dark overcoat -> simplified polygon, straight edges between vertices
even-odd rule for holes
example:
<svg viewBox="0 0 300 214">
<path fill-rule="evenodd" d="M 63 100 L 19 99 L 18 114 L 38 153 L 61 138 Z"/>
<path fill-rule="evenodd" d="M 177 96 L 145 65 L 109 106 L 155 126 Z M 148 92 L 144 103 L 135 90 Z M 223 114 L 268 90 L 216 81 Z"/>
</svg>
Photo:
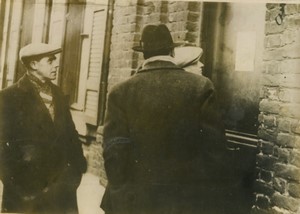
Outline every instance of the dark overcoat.
<svg viewBox="0 0 300 214">
<path fill-rule="evenodd" d="M 66 211 L 77 212 L 76 190 L 81 180 L 81 177 L 86 168 L 86 163 L 74 124 L 71 117 L 66 98 L 57 86 L 51 83 L 55 116 L 53 121 L 48 110 L 39 95 L 26 75 L 15 84 L 5 89 L 0 92 L 0 177 L 4 186 L 3 193 L 2 208 L 2 212 L 46 213 L 66 213 Z"/>
<path fill-rule="evenodd" d="M 107 213 L 120 214 L 128 213 L 132 214 L 153 213 L 211 214 L 216 213 L 221 214 L 234 213 L 232 195 L 232 172 L 226 148 L 224 129 L 217 103 L 215 91 L 212 82 L 205 77 L 187 72 L 168 61 L 156 61 L 148 63 L 132 77 L 128 80 L 114 87 L 109 94 L 106 118 L 104 125 L 104 153 L 105 167 L 109 182 L 101 206 Z"/>
</svg>

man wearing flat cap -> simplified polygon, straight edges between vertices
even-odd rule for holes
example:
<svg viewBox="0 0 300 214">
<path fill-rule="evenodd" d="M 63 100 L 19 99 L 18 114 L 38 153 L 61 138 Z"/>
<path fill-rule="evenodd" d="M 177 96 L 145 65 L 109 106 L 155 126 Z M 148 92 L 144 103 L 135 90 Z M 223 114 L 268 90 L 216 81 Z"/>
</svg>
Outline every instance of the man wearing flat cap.
<svg viewBox="0 0 300 214">
<path fill-rule="evenodd" d="M 203 76 L 188 72 L 177 66 L 174 57 L 174 47 L 179 45 L 174 43 L 167 27 L 162 25 L 148 25 L 143 29 L 140 45 L 132 48 L 136 51 L 142 52 L 145 60 L 135 75 L 111 89 L 108 98 L 107 110 L 104 125 L 104 150 L 103 154 L 108 183 L 101 205 L 107 214 L 228 214 L 235 213 L 235 209 L 231 209 L 231 183 L 232 185 L 230 166 L 227 153 L 224 130 L 217 104 L 215 90 L 211 81 Z"/>
<path fill-rule="evenodd" d="M 76 192 L 78 186 L 81 180 L 82 173 L 86 170 L 86 163 L 76 129 L 72 120 L 67 101 L 60 89 L 50 81 L 55 80 L 57 75 L 58 63 L 55 55 L 61 52 L 61 48 L 49 44 L 39 43 L 32 43 L 22 48 L 19 53 L 20 60 L 26 68 L 27 72 L 18 82 L 0 92 L 0 178 L 3 184 L 2 212 L 25 213 L 51 213 L 55 214 L 66 213 L 78 213 L 77 205 Z"/>
</svg>

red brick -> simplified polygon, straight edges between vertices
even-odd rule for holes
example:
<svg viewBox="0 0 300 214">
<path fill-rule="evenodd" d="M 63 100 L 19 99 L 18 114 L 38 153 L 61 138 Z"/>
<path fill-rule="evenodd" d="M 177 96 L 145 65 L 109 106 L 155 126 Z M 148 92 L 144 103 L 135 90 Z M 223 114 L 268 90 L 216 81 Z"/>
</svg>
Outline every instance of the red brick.
<svg viewBox="0 0 300 214">
<path fill-rule="evenodd" d="M 266 182 L 267 183 L 272 181 L 273 175 L 272 171 L 265 170 L 261 169 L 260 172 L 260 178 Z"/>
<path fill-rule="evenodd" d="M 285 163 L 287 164 L 288 162 L 290 152 L 287 148 L 283 148 L 276 146 L 274 148 L 274 156 L 278 158 L 278 162 Z"/>
<path fill-rule="evenodd" d="M 285 193 L 287 185 L 287 181 L 281 178 L 274 178 L 273 181 L 274 189 L 280 193 L 282 194 Z"/>
<path fill-rule="evenodd" d="M 264 99 L 260 102 L 259 106 L 259 110 L 263 112 L 273 113 L 276 114 L 280 112 L 280 102 L 276 101 L 272 101 L 265 99 Z"/>
<path fill-rule="evenodd" d="M 277 163 L 274 166 L 274 171 L 276 178 L 277 176 L 279 177 L 290 180 L 295 181 L 300 181 L 300 170 L 299 168 L 292 165 Z"/>
<path fill-rule="evenodd" d="M 156 13 L 157 14 L 152 14 L 146 17 L 149 17 L 148 23 L 153 24 L 161 24 L 159 23 L 160 21 L 160 14 Z"/>
<path fill-rule="evenodd" d="M 256 180 L 254 184 L 254 188 L 256 193 L 263 193 L 263 194 L 268 196 L 272 196 L 275 191 L 274 190 L 271 184 L 268 184 L 264 182 L 257 180 Z"/>
<path fill-rule="evenodd" d="M 264 63 L 263 72 L 269 74 L 276 74 L 281 73 L 280 67 L 280 63 L 279 62 L 275 62 L 273 61 L 271 62 L 266 62 Z"/>
<path fill-rule="evenodd" d="M 288 28 L 298 28 L 300 24 L 300 15 L 298 14 L 290 16 L 289 16 L 285 18 L 286 25 L 290 27 Z"/>
<path fill-rule="evenodd" d="M 120 15 L 124 16 L 134 14 L 136 13 L 136 6 L 129 6 L 125 7 L 122 7 L 120 14 Z"/>
<path fill-rule="evenodd" d="M 195 31 L 198 31 L 200 28 L 200 24 L 198 22 L 194 22 L 188 21 L 186 27 L 186 29 L 189 31 L 193 31 L 191 32 Z"/>
<path fill-rule="evenodd" d="M 290 195 L 291 196 L 295 198 L 300 198 L 300 184 L 298 183 L 290 183 L 288 186 L 288 192 Z"/>
<path fill-rule="evenodd" d="M 277 138 L 277 144 L 280 146 L 284 147 L 293 148 L 295 144 L 295 138 L 294 136 L 287 133 L 278 133 Z"/>
<path fill-rule="evenodd" d="M 287 30 L 285 31 L 284 32 L 282 38 L 282 43 L 285 44 L 290 44 L 294 42 L 295 40 L 296 35 L 295 31 L 291 30 Z"/>
<path fill-rule="evenodd" d="M 178 3 L 178 11 L 186 11 L 189 7 L 189 3 L 188 2 L 180 1 Z"/>
<path fill-rule="evenodd" d="M 277 35 L 270 35 L 265 37 L 265 47 L 270 48 L 280 47 L 282 45 L 282 41 L 281 36 L 280 34 L 275 34 Z"/>
<path fill-rule="evenodd" d="M 297 167 L 300 167 L 300 151 L 296 149 L 294 149 L 290 151 L 290 155 L 288 157 L 289 164 L 293 165 Z M 300 145 L 299 146 L 300 148 Z"/>
<path fill-rule="evenodd" d="M 139 20 L 141 16 L 138 16 L 134 14 L 133 15 L 131 14 L 128 18 L 128 23 L 138 23 L 138 18 Z"/>
<path fill-rule="evenodd" d="M 286 49 L 288 48 L 278 48 L 276 49 L 269 49 L 268 51 L 268 49 L 264 51 L 263 58 L 264 60 L 268 61 L 273 60 L 271 61 L 276 60 L 282 60 L 284 56 L 285 56 L 289 53 L 285 53 L 291 49 L 293 48 Z"/>
<path fill-rule="evenodd" d="M 161 23 L 162 23 L 166 24 L 168 21 L 168 15 L 166 14 L 161 14 L 160 19 L 161 17 Z"/>
<path fill-rule="evenodd" d="M 201 18 L 200 13 L 201 12 L 189 12 L 188 16 L 188 20 L 193 22 L 197 22 L 200 21 L 200 16 Z"/>
<path fill-rule="evenodd" d="M 277 125 L 276 122 L 276 116 L 274 115 L 264 115 L 264 126 L 266 126 L 266 128 L 271 128 L 276 126 Z"/>
<path fill-rule="evenodd" d="M 300 44 L 291 44 L 287 46 L 283 49 L 285 50 L 281 50 L 283 55 L 279 57 L 275 58 L 278 59 L 283 56 L 283 57 L 292 58 L 300 58 Z M 300 22 L 299 20 L 299 24 L 300 26 Z M 271 53 L 270 55 L 272 55 Z"/>
<path fill-rule="evenodd" d="M 186 33 L 187 32 L 176 32 L 172 34 L 172 35 L 174 42 L 182 42 L 184 40 Z"/>
<path fill-rule="evenodd" d="M 297 74 L 295 73 L 300 73 L 299 66 L 300 68 L 300 59 L 287 59 L 283 61 L 281 65 L 281 71 L 284 72 L 293 73 Z"/>
<path fill-rule="evenodd" d="M 282 116 L 293 118 L 295 118 L 300 119 L 300 113 L 299 108 L 300 110 L 300 104 L 293 104 L 285 103 L 281 105 L 279 114 Z"/>
<path fill-rule="evenodd" d="M 286 4 L 285 9 L 286 16 L 287 15 L 293 14 L 297 13 L 297 4 Z"/>
<path fill-rule="evenodd" d="M 261 112 L 258 116 L 258 121 L 259 123 L 263 123 L 264 119 L 264 114 L 262 113 Z"/>
<path fill-rule="evenodd" d="M 281 89 L 279 93 L 279 99 L 284 102 L 290 102 L 300 104 L 300 90 L 298 89 L 289 89 L 283 88 L 285 89 Z"/>
<path fill-rule="evenodd" d="M 168 2 L 164 1 L 162 1 L 161 6 L 161 13 L 168 13 Z"/>
<path fill-rule="evenodd" d="M 266 6 L 267 9 L 270 10 L 275 8 L 279 6 L 278 4 L 272 3 L 267 3 Z"/>
<path fill-rule="evenodd" d="M 270 87 L 280 86 L 279 78 L 278 77 L 279 75 L 264 74 L 263 76 L 262 74 L 262 84 L 265 86 L 272 86 Z"/>
<path fill-rule="evenodd" d="M 273 154 L 274 150 L 274 144 L 267 141 L 260 140 L 261 150 L 263 153 L 264 154 L 270 155 Z"/>
<path fill-rule="evenodd" d="M 284 132 L 290 132 L 291 130 L 292 122 L 291 124 L 291 119 L 281 118 L 277 120 L 278 122 L 278 130 Z"/>
<path fill-rule="evenodd" d="M 138 6 L 138 14 L 148 15 L 154 12 L 155 12 L 156 9 L 154 4 L 151 2 L 150 4 L 143 6 Z"/>
<path fill-rule="evenodd" d="M 271 205 L 269 197 L 263 195 L 259 195 L 256 197 L 256 201 L 255 203 L 259 208 L 263 209 L 267 209 L 271 207 Z"/>
<path fill-rule="evenodd" d="M 177 5 L 177 3 L 175 2 L 168 2 L 168 12 L 171 13 L 176 12 L 178 8 Z"/>
<path fill-rule="evenodd" d="M 276 206 L 272 207 L 268 212 L 268 214 L 290 214 L 292 213 L 288 210 L 281 208 L 280 208 Z"/>
<path fill-rule="evenodd" d="M 258 137 L 264 140 L 268 141 L 275 142 L 277 134 L 278 133 L 274 130 L 269 130 L 261 128 L 258 131 Z"/>
<path fill-rule="evenodd" d="M 267 22 L 265 26 L 265 31 L 267 35 L 270 34 L 282 33 L 283 32 L 285 28 L 284 29 L 284 25 L 277 25 L 275 21 L 271 21 L 273 22 Z"/>
<path fill-rule="evenodd" d="M 263 169 L 268 170 L 272 170 L 274 166 L 274 165 L 276 162 L 276 158 L 275 158 L 271 156 L 258 154 L 256 159 L 257 161 L 258 166 L 262 168 Z"/>
<path fill-rule="evenodd" d="M 300 79 L 300 74 L 295 74 L 285 73 L 287 74 L 278 75 L 279 83 L 281 87 L 291 87 L 298 88 L 300 87 L 299 83 Z"/>
<path fill-rule="evenodd" d="M 299 120 L 295 120 L 292 124 L 292 132 L 297 133 L 295 134 L 300 134 L 300 121 Z"/>
<path fill-rule="evenodd" d="M 194 11 L 199 12 L 201 8 L 201 3 L 199 2 L 189 2 L 188 7 L 188 8 L 190 11 Z"/>
<path fill-rule="evenodd" d="M 266 11 L 265 20 L 266 21 L 270 21 L 271 19 L 271 12 L 270 11 Z"/>
<path fill-rule="evenodd" d="M 271 200 L 272 204 L 279 207 L 279 208 L 283 208 L 289 210 L 293 212 L 297 212 L 300 204 L 300 201 L 295 199 L 291 197 L 285 196 L 278 193 L 276 193 L 272 196 Z"/>
<path fill-rule="evenodd" d="M 268 99 L 277 101 L 279 100 L 278 93 L 279 88 L 277 87 L 272 87 L 268 88 L 266 99 L 267 97 Z"/>
</svg>

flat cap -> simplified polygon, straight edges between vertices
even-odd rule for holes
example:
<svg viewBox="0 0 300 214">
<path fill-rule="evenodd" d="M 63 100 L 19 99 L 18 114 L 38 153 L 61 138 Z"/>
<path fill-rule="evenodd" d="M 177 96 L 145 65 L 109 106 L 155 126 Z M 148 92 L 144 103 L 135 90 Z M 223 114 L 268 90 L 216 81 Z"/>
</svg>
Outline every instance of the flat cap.
<svg viewBox="0 0 300 214">
<path fill-rule="evenodd" d="M 199 60 L 203 53 L 203 51 L 200 47 L 190 46 L 180 46 L 182 47 L 177 47 L 174 49 L 175 57 L 174 55 L 174 60 L 177 66 L 183 68 L 187 66 L 191 65 Z"/>
<path fill-rule="evenodd" d="M 19 53 L 19 59 L 23 62 L 24 59 L 30 57 L 47 55 L 51 55 L 59 53 L 62 51 L 62 48 L 51 44 L 41 43 L 31 43 L 21 48 L 20 52 Z"/>
</svg>

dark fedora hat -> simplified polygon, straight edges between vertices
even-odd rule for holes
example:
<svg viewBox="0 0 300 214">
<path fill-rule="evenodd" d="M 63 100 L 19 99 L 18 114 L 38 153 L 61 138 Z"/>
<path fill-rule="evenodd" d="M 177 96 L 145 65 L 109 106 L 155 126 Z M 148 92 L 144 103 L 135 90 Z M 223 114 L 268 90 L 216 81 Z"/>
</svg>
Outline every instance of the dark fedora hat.
<svg viewBox="0 0 300 214">
<path fill-rule="evenodd" d="M 142 32 L 140 43 L 140 45 L 132 48 L 133 50 L 141 52 L 149 52 L 154 51 L 167 50 L 181 45 L 181 43 L 174 43 L 170 32 L 166 25 L 162 24 L 158 24 L 160 25 L 149 25 L 145 26 Z"/>
</svg>

